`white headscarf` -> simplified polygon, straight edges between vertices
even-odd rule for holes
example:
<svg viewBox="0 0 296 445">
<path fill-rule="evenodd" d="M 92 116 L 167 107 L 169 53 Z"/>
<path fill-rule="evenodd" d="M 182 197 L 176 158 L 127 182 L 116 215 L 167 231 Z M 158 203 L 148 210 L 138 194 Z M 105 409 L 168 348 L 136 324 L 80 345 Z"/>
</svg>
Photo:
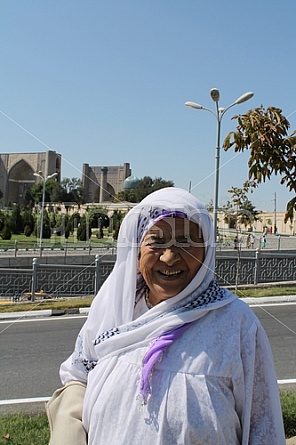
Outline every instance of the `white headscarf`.
<svg viewBox="0 0 296 445">
<path fill-rule="evenodd" d="M 208 288 L 214 277 L 215 255 L 212 220 L 209 214 L 201 202 L 189 192 L 179 188 L 169 187 L 157 191 L 149 195 L 129 212 L 123 220 L 119 233 L 117 244 L 117 258 L 113 270 L 99 291 L 92 304 L 88 318 L 79 335 L 74 354 L 61 367 L 61 378 L 64 383 L 73 379 L 81 379 L 79 360 L 89 364 L 90 370 L 92 361 L 96 362 L 102 356 L 114 355 L 134 346 L 147 344 L 165 332 L 193 321 L 202 316 L 210 310 L 207 306 L 198 310 L 191 310 L 181 314 L 179 308 L 183 301 L 187 303 L 193 293 L 195 298 Z M 204 262 L 193 279 L 182 291 L 175 296 L 160 303 L 137 319 L 133 320 L 137 283 L 139 247 L 144 235 L 156 221 L 170 213 L 182 212 L 189 219 L 197 223 L 201 229 L 205 248 Z M 116 334 L 121 325 L 120 335 L 107 334 L 108 340 L 94 345 L 94 340 L 99 337 L 105 332 L 113 329 Z M 230 293 L 227 298 L 211 304 L 211 310 L 220 307 L 232 301 L 233 297 Z"/>
</svg>

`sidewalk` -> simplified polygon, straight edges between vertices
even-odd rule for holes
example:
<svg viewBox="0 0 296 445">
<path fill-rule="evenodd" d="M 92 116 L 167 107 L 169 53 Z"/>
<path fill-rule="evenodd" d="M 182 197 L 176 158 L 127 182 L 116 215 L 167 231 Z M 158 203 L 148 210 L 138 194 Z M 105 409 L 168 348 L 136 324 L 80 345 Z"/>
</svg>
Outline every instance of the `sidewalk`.
<svg viewBox="0 0 296 445">
<path fill-rule="evenodd" d="M 10 312 L 0 313 L 0 320 L 24 319 L 33 318 L 40 318 L 53 316 L 74 315 L 87 315 L 89 311 L 89 306 L 84 308 L 78 308 L 64 309 L 66 310 L 61 309 L 57 309 L 35 310 L 26 311 Z"/>
</svg>

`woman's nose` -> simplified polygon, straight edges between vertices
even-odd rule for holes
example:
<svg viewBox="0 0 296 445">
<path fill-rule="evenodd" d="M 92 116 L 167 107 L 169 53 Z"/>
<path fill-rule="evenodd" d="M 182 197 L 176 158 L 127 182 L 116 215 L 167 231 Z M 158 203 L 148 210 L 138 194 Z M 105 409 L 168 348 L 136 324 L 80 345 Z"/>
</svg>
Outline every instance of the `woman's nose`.
<svg viewBox="0 0 296 445">
<path fill-rule="evenodd" d="M 170 247 L 166 247 L 163 251 L 160 256 L 160 260 L 170 266 L 174 265 L 174 264 L 180 260 L 180 256 L 176 247 L 172 246 Z"/>
</svg>

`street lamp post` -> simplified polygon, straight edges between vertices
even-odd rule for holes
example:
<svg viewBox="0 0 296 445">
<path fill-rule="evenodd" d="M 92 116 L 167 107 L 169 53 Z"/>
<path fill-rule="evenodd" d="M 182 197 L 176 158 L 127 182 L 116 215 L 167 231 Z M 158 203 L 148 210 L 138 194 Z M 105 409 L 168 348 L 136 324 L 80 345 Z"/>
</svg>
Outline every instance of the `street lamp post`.
<svg viewBox="0 0 296 445">
<path fill-rule="evenodd" d="M 254 93 L 248 92 L 244 94 L 238 98 L 231 104 L 227 108 L 219 107 L 219 102 L 220 94 L 218 89 L 214 88 L 210 90 L 210 95 L 212 99 L 216 105 L 216 110 L 215 112 L 210 109 L 203 106 L 197 103 L 189 101 L 184 104 L 187 106 L 199 110 L 204 110 L 208 111 L 215 116 L 217 122 L 216 139 L 215 161 L 214 192 L 213 214 L 214 236 L 214 241 L 216 244 L 217 236 L 217 223 L 219 188 L 220 149 L 220 138 L 221 122 L 224 115 L 230 108 L 241 103 L 245 102 L 253 97 Z"/>
<path fill-rule="evenodd" d="M 56 172 L 46 177 L 45 178 L 43 174 L 40 170 L 38 173 L 33 173 L 33 175 L 40 178 L 43 182 L 42 200 L 41 209 L 41 214 L 40 233 L 39 248 L 39 252 L 40 258 L 42 255 L 42 248 L 43 228 L 44 215 L 45 197 L 45 189 L 46 181 L 55 177 L 57 174 Z"/>
</svg>

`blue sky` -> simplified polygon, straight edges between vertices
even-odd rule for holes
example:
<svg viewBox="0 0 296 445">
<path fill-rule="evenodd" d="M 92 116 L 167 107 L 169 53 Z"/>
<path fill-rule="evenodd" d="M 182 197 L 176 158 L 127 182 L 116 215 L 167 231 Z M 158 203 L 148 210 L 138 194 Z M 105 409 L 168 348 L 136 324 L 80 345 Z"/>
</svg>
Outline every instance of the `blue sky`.
<svg viewBox="0 0 296 445">
<path fill-rule="evenodd" d="M 83 162 L 93 165 L 119 165 L 129 161 L 134 175 L 140 178 L 147 175 L 174 181 L 175 185 L 188 189 L 191 181 L 192 192 L 207 204 L 213 198 L 216 133 L 216 119 L 208 112 L 189 109 L 183 104 L 187 101 L 194 101 L 214 110 L 214 105 L 208 93 L 213 86 L 220 90 L 220 106 L 226 107 L 247 90 L 255 93 L 250 101 L 232 108 L 225 114 L 222 123 L 222 139 L 236 126 L 231 116 L 261 105 L 280 107 L 291 124 L 291 130 L 296 129 L 295 72 L 295 29 L 296 3 L 292 0 L 275 1 L 197 0 L 1 0 L 0 29 L 1 74 L 0 89 L 0 153 L 44 151 L 50 149 L 62 154 L 62 177 L 80 177 Z M 233 186 L 240 187 L 247 177 L 247 155 L 221 151 L 221 162 L 219 203 L 223 205 L 230 199 L 229 189 Z M 285 204 L 292 196 L 285 187 L 279 185 L 279 178 L 275 178 L 260 187 L 249 197 L 258 209 L 273 211 L 276 192 L 277 211 L 284 210 Z"/>
</svg>

